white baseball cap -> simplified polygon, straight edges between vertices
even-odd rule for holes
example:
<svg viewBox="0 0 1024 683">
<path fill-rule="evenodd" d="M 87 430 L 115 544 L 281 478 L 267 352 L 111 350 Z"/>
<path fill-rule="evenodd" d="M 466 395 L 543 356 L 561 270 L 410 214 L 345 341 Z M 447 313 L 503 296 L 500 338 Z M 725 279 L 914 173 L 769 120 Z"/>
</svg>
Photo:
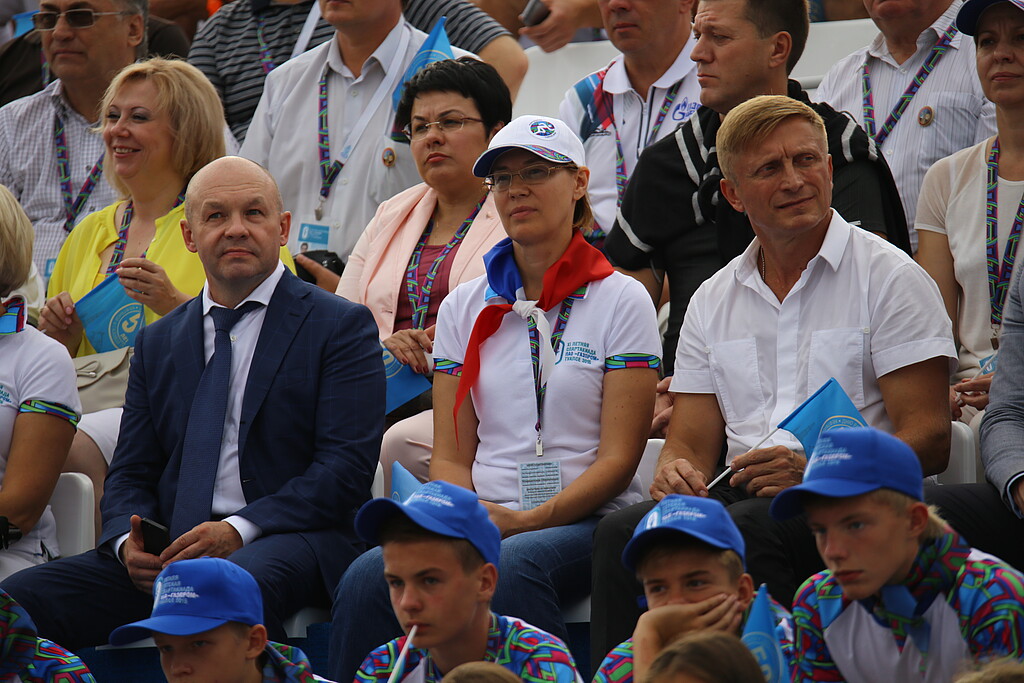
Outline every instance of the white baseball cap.
<svg viewBox="0 0 1024 683">
<path fill-rule="evenodd" d="M 487 149 L 476 161 L 473 168 L 474 176 L 484 177 L 490 174 L 493 163 L 502 154 L 513 149 L 524 149 L 552 162 L 564 164 L 572 163 L 578 166 L 585 166 L 585 156 L 583 144 L 579 138 L 568 125 L 559 119 L 535 115 L 524 115 L 515 119 L 497 132 L 491 140 Z"/>
</svg>

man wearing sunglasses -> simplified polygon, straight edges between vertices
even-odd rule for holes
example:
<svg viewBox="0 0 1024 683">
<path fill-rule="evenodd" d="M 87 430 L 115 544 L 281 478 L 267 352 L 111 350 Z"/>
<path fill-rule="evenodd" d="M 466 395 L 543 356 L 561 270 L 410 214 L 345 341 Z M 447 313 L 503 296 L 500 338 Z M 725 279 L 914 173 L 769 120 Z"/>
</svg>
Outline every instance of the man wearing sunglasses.
<svg viewBox="0 0 1024 683">
<path fill-rule="evenodd" d="M 113 202 L 117 196 L 103 175 L 103 141 L 93 129 L 98 119 L 98 107 L 103 94 L 114 75 L 137 58 L 144 42 L 144 19 L 148 0 L 41 0 L 40 11 L 32 19 L 40 36 L 44 57 L 53 80 L 44 90 L 0 108 L 0 184 L 6 185 L 19 200 L 35 227 L 34 263 L 44 278 L 48 277 L 66 236 L 82 217 Z"/>
</svg>

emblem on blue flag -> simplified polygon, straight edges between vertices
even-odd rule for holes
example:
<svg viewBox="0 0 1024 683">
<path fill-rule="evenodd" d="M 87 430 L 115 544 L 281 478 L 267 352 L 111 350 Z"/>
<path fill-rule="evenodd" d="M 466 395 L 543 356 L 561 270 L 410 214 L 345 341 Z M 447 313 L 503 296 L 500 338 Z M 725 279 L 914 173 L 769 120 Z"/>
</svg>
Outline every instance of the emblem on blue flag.
<svg viewBox="0 0 1024 683">
<path fill-rule="evenodd" d="M 800 442 L 809 458 L 821 434 L 834 429 L 855 428 L 868 426 L 852 401 L 835 378 L 831 378 L 809 397 L 788 416 L 779 423 L 779 428 L 791 432 Z"/>
<path fill-rule="evenodd" d="M 442 16 L 437 22 L 424 42 L 413 58 L 401 79 L 400 84 L 393 94 L 392 109 L 396 110 L 403 94 L 405 85 L 417 72 L 429 64 L 438 61 L 454 58 L 452 47 L 445 29 L 446 17 Z"/>
<path fill-rule="evenodd" d="M 788 669 L 776 631 L 770 599 L 766 585 L 762 584 L 758 590 L 746 621 L 741 639 L 753 654 L 759 665 L 767 683 L 782 683 L 789 680 Z"/>
</svg>

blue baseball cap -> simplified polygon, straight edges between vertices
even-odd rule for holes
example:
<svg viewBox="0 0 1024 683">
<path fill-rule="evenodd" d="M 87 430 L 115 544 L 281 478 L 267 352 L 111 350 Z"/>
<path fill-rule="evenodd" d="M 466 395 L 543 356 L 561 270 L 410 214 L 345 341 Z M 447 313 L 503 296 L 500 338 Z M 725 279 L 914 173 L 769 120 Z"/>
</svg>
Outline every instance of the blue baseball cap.
<svg viewBox="0 0 1024 683">
<path fill-rule="evenodd" d="M 490 519 L 486 509 L 480 502 L 475 492 L 444 481 L 431 481 L 421 486 L 402 503 L 386 498 L 376 498 L 363 505 L 355 519 L 356 532 L 368 543 L 379 544 L 379 533 L 381 525 L 394 514 L 399 513 L 404 515 L 415 524 L 429 531 L 443 536 L 467 540 L 479 551 L 485 561 L 495 565 L 499 565 L 501 536 L 497 527 Z"/>
<path fill-rule="evenodd" d="M 117 646 L 133 642 L 150 636 L 152 632 L 182 636 L 205 632 L 229 622 L 237 622 L 251 626 L 263 622 L 263 606 L 261 592 L 254 578 L 243 568 L 225 559 L 205 557 L 171 563 L 161 571 L 154 583 L 154 602 L 151 617 L 115 629 L 109 636 L 110 644 Z"/>
<path fill-rule="evenodd" d="M 649 547 L 670 538 L 677 538 L 681 534 L 688 536 L 720 549 L 736 551 L 745 567 L 745 543 L 737 527 L 721 502 L 708 498 L 670 494 L 664 498 L 640 521 L 622 554 L 622 561 L 626 568 L 635 573 L 638 556 Z"/>
<path fill-rule="evenodd" d="M 802 483 L 784 490 L 774 498 L 770 508 L 771 515 L 778 520 L 788 519 L 803 513 L 803 492 L 834 498 L 853 497 L 884 488 L 894 490 L 919 501 L 923 500 L 923 474 L 918 457 L 907 444 L 893 436 L 873 428 L 855 428 L 828 431 L 820 436 L 805 470 Z"/>
<path fill-rule="evenodd" d="M 513 149 L 524 149 L 546 160 L 562 164 L 572 163 L 578 166 L 585 166 L 585 154 L 583 143 L 570 127 L 560 119 L 536 115 L 525 115 L 516 118 L 497 132 L 490 141 L 488 148 L 476 161 L 473 168 L 474 175 L 478 177 L 488 176 L 496 159 L 504 153 Z"/>
<path fill-rule="evenodd" d="M 961 7 L 957 14 L 955 22 L 957 29 L 962 33 L 974 36 L 977 32 L 977 25 L 983 13 L 991 6 L 1000 2 L 1008 2 L 1020 10 L 1024 12 L 1024 0 L 968 0 Z"/>
</svg>

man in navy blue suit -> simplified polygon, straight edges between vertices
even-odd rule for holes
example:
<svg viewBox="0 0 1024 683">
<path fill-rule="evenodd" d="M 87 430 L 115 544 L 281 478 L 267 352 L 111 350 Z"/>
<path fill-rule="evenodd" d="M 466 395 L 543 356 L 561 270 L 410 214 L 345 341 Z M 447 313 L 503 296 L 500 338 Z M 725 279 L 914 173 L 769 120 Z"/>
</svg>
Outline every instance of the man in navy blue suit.
<svg viewBox="0 0 1024 683">
<path fill-rule="evenodd" d="M 291 221 L 272 177 L 256 163 L 230 156 L 213 162 L 194 176 L 187 191 L 182 231 L 187 247 L 199 255 L 208 279 L 202 294 L 139 333 L 133 358 L 120 436 L 107 479 L 102 503 L 103 531 L 97 550 L 45 564 L 13 575 L 2 584 L 33 616 L 40 634 L 73 649 L 106 642 L 111 629 L 148 615 L 154 578 L 167 563 L 200 556 L 226 557 L 254 574 L 263 594 L 265 622 L 273 639 L 284 638 L 280 622 L 304 606 L 323 601 L 361 548 L 351 526 L 355 511 L 367 500 L 379 453 L 384 411 L 384 376 L 376 327 L 368 310 L 298 280 L 279 261 L 279 248 L 287 243 Z M 142 517 L 170 527 L 170 545 L 158 555 L 144 550 Z"/>
</svg>

